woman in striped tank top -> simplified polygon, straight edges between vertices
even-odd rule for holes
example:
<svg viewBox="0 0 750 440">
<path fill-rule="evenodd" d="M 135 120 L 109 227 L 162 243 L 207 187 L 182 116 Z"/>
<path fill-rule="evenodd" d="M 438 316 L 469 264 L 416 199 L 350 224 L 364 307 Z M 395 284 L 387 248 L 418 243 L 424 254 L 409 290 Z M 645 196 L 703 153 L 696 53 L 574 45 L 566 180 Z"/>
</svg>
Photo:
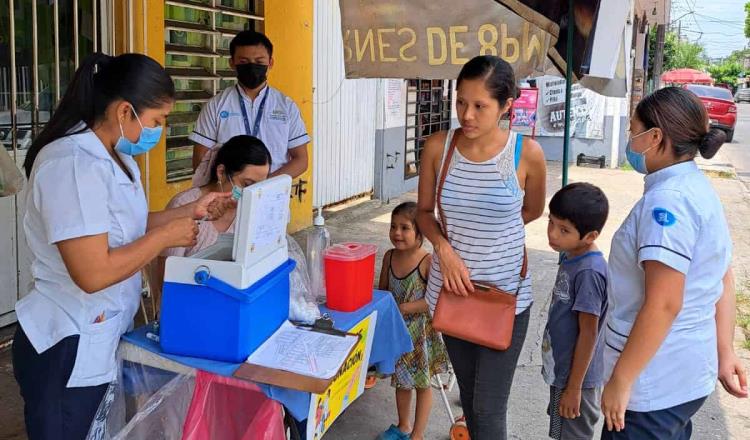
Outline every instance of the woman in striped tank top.
<svg viewBox="0 0 750 440">
<path fill-rule="evenodd" d="M 421 159 L 418 206 L 418 225 L 435 248 L 426 293 L 427 302 L 432 312 L 442 287 L 450 294 L 469 296 L 473 290 L 470 280 L 483 281 L 506 291 L 516 292 L 520 281 L 512 344 L 507 350 L 498 351 L 463 340 L 444 335 L 445 343 L 458 380 L 464 413 L 472 440 L 501 440 L 506 438 L 506 410 L 513 376 L 527 330 L 532 299 L 530 277 L 521 280 L 520 275 L 524 252 L 525 234 L 524 225 L 540 217 L 544 210 L 546 171 L 544 155 L 538 143 L 528 138 L 517 143 L 519 135 L 498 127 L 501 116 L 508 112 L 517 91 L 513 70 L 507 62 L 495 56 L 479 56 L 468 62 L 462 69 L 458 78 L 456 108 L 462 132 L 438 132 L 427 139 Z M 457 136 L 457 146 L 447 173 L 441 199 L 447 230 L 442 231 L 435 215 L 437 185 L 446 151 L 454 135 Z"/>
</svg>

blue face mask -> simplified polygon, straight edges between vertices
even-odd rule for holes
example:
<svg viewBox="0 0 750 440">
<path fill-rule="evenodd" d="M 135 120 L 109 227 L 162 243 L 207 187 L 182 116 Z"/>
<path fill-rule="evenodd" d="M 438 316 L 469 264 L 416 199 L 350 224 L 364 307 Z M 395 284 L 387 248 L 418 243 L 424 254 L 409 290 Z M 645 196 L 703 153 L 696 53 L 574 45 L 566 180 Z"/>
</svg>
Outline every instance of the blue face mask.
<svg viewBox="0 0 750 440">
<path fill-rule="evenodd" d="M 242 195 L 243 189 L 243 188 L 238 186 L 234 184 L 232 177 L 229 175 L 227 175 L 227 179 L 230 184 L 232 185 L 231 196 L 233 200 L 238 201 L 239 201 Z M 223 192 L 223 185 L 221 181 L 219 181 L 220 190 Z"/>
<path fill-rule="evenodd" d="M 133 156 L 145 153 L 152 149 L 159 141 L 161 137 L 163 128 L 160 124 L 155 127 L 144 127 L 133 107 L 131 105 L 131 109 L 142 129 L 141 133 L 137 142 L 133 143 L 124 136 L 121 122 L 120 125 L 121 135 L 114 148 L 121 153 Z"/>
<path fill-rule="evenodd" d="M 236 185 L 232 184 L 232 193 L 231 197 L 236 201 L 239 201 L 242 195 L 242 193 L 243 189 Z"/>
<path fill-rule="evenodd" d="M 653 146 L 639 153 L 632 150 L 631 146 L 632 140 L 652 130 L 647 130 L 633 137 L 628 141 L 626 149 L 626 154 L 627 160 L 634 170 L 642 174 L 648 174 L 648 171 L 646 163 L 645 154 L 653 148 Z"/>
</svg>

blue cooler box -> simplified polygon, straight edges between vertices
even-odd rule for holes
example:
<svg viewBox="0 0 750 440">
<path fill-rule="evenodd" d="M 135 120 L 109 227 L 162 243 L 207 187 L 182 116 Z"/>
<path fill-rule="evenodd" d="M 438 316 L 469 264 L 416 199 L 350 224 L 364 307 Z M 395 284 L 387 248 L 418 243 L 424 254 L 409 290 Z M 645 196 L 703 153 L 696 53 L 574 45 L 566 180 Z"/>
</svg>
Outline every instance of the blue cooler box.
<svg viewBox="0 0 750 440">
<path fill-rule="evenodd" d="M 244 188 L 238 202 L 235 235 L 221 235 L 215 244 L 200 251 L 190 257 L 168 257 L 166 261 L 161 311 L 160 340 L 162 349 L 168 353 L 232 362 L 244 362 L 248 356 L 272 335 L 288 317 L 290 288 L 289 276 L 296 264 L 288 256 L 286 233 L 289 216 L 289 201 L 292 183 L 290 176 L 278 176 Z"/>
<path fill-rule="evenodd" d="M 291 259 L 246 289 L 240 290 L 210 275 L 206 269 L 195 271 L 195 284 L 186 284 L 171 282 L 164 282 L 160 323 L 160 341 L 162 349 L 168 353 L 238 363 L 242 362 L 275 332 L 288 317 L 290 287 L 289 276 L 296 265 Z"/>
</svg>

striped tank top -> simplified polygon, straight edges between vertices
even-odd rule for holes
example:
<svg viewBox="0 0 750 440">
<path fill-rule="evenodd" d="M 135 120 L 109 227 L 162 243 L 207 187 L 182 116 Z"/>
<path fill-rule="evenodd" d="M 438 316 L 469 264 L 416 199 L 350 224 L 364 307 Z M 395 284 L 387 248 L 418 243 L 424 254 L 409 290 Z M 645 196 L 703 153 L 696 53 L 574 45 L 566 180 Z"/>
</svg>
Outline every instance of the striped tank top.
<svg viewBox="0 0 750 440">
<path fill-rule="evenodd" d="M 454 153 L 442 191 L 441 202 L 447 226 L 447 238 L 453 248 L 469 269 L 471 280 L 488 283 L 508 292 L 516 292 L 520 278 L 525 241 L 525 230 L 522 215 L 524 192 L 520 187 L 516 172 L 515 156 L 517 133 L 511 132 L 504 148 L 495 157 L 481 163 L 473 162 L 463 157 L 457 147 Z M 425 296 L 431 312 L 433 312 L 443 283 L 438 256 L 434 253 Z M 517 299 L 516 315 L 522 313 L 532 305 L 531 278 L 527 270 L 526 278 L 522 280 Z M 451 130 L 447 135 L 443 156 L 443 161 L 455 131 Z"/>
</svg>

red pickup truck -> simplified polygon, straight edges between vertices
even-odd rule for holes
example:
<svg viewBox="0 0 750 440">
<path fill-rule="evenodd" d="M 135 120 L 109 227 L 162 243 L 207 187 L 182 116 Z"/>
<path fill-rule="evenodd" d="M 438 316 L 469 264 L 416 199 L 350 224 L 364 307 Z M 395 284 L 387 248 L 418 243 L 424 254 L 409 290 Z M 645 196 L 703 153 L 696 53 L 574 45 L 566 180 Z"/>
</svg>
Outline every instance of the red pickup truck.
<svg viewBox="0 0 750 440">
<path fill-rule="evenodd" d="M 726 138 L 727 142 L 732 142 L 737 116 L 737 107 L 734 101 L 731 91 L 722 87 L 716 87 L 694 84 L 686 84 L 684 87 L 698 96 L 703 103 L 709 115 L 711 128 L 720 128 L 726 132 Z"/>
</svg>

